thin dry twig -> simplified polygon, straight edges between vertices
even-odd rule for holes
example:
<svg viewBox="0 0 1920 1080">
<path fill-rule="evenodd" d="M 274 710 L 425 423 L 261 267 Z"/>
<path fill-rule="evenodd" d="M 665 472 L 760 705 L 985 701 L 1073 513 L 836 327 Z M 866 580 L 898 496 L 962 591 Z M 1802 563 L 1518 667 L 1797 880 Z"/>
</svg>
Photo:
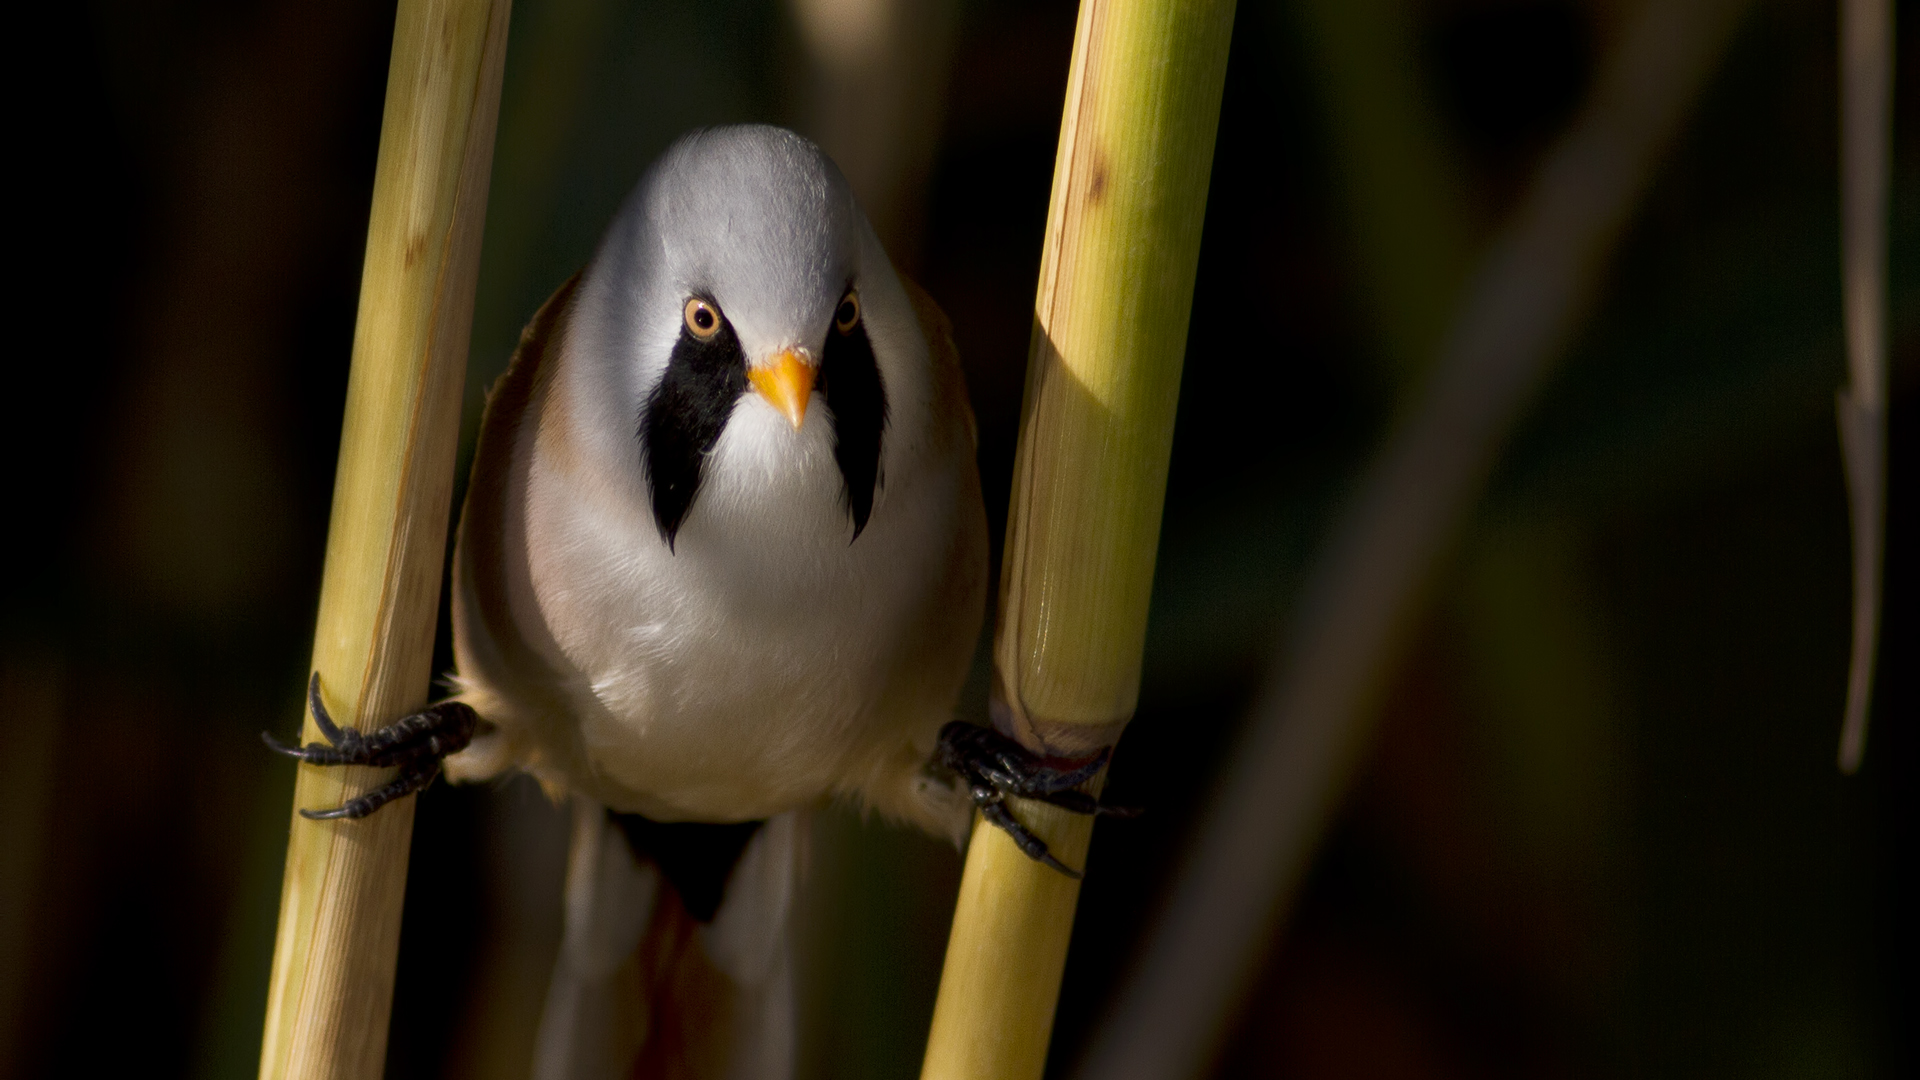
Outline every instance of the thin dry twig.
<svg viewBox="0 0 1920 1080">
<path fill-rule="evenodd" d="M 1886 315 L 1887 244 L 1893 66 L 1893 36 L 1891 0 L 1844 0 L 1840 10 L 1842 257 L 1843 308 L 1850 383 L 1837 394 L 1836 406 L 1848 489 L 1853 543 L 1854 585 L 1852 648 L 1838 765 L 1843 773 L 1855 773 L 1864 755 L 1880 615 L 1880 582 L 1884 557 L 1887 366 Z"/>
<path fill-rule="evenodd" d="M 1403 630 L 1443 549 L 1479 493 L 1506 435 L 1593 302 L 1612 248 L 1723 46 L 1741 0 L 1647 0 L 1602 69 L 1582 114 L 1543 161 L 1524 200 L 1493 245 L 1446 340 L 1425 397 L 1401 418 L 1330 535 L 1268 684 L 1261 693 L 1158 931 L 1079 1071 L 1081 1076 L 1114 1080 L 1191 1076 L 1204 1068 L 1260 961 L 1367 736 L 1370 698 L 1392 665 Z"/>
</svg>

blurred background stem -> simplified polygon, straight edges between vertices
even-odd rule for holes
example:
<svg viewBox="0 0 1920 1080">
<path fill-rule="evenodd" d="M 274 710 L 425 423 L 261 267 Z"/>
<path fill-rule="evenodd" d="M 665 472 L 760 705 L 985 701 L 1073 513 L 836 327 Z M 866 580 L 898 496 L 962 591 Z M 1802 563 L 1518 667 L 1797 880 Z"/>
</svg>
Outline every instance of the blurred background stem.
<svg viewBox="0 0 1920 1080">
<path fill-rule="evenodd" d="M 1858 770 L 1864 755 L 1879 634 L 1885 526 L 1888 371 L 1887 282 L 1894 50 L 1892 0 L 1840 0 L 1842 255 L 1843 303 L 1849 382 L 1837 397 L 1837 409 L 1852 524 L 1854 588 L 1851 655 L 1838 760 L 1843 773 Z"/>
<path fill-rule="evenodd" d="M 1345 204 L 1356 270 L 1369 311 L 1384 383 L 1408 393 L 1419 386 L 1469 273 L 1475 242 L 1474 215 L 1456 151 L 1447 144 L 1434 98 L 1423 91 L 1420 43 L 1410 0 L 1300 0 L 1295 13 L 1305 29 Z"/>
<path fill-rule="evenodd" d="M 794 126 L 814 139 L 841 167 L 897 268 L 911 275 L 919 273 L 924 225 L 924 194 L 938 144 L 957 12 L 956 0 L 788 0 L 805 57 Z"/>
<path fill-rule="evenodd" d="M 1492 246 L 1447 336 L 1422 396 L 1406 409 L 1327 537 L 1271 676 L 1257 702 L 1184 869 L 1173 887 L 1168 911 L 1083 1064 L 1083 1076 L 1166 1080 L 1204 1071 L 1232 1015 L 1364 747 L 1380 684 L 1399 653 L 1410 617 L 1453 533 L 1482 488 L 1505 436 L 1595 298 L 1608 255 L 1732 28 L 1739 0 L 1648 1 L 1601 70 L 1586 108 L 1539 167 L 1530 190 Z"/>
</svg>

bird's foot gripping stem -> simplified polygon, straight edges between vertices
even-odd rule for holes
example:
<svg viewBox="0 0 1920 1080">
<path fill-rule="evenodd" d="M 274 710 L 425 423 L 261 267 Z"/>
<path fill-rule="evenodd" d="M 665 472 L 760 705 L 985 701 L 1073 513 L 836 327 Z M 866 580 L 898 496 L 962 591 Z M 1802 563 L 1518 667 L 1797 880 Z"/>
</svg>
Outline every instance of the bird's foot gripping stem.
<svg viewBox="0 0 1920 1080">
<path fill-rule="evenodd" d="M 1130 817 L 1138 811 L 1102 805 L 1095 796 L 1075 789 L 1097 775 L 1107 762 L 1111 751 L 1105 748 L 1090 759 L 1063 763 L 1037 755 L 1016 741 L 993 730 L 958 720 L 947 724 L 940 732 L 937 753 L 940 763 L 960 776 L 967 784 L 972 801 L 986 820 L 1006 832 L 1025 855 L 1077 880 L 1083 876 L 1051 855 L 1048 845 L 1015 817 L 1006 801 L 1009 796 L 1039 800 L 1078 814 Z"/>
<path fill-rule="evenodd" d="M 321 698 L 318 672 L 310 679 L 308 701 L 317 726 L 330 744 L 285 745 L 264 732 L 262 738 L 271 749 L 314 765 L 356 765 L 399 768 L 399 773 L 392 782 L 330 810 L 299 809 L 301 816 L 314 820 L 364 818 L 390 802 L 425 788 L 440 771 L 442 759 L 467 747 L 479 725 L 478 716 L 471 707 L 459 702 L 441 702 L 369 734 L 334 723 Z"/>
</svg>

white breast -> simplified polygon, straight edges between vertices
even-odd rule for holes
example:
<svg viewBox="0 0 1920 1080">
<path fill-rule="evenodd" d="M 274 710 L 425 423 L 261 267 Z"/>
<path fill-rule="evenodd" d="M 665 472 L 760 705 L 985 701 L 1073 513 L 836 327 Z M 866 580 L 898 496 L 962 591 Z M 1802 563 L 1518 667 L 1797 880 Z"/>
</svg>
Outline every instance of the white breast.
<svg viewBox="0 0 1920 1080">
<path fill-rule="evenodd" d="M 709 461 L 700 492 L 670 551 L 653 520 L 630 424 L 608 424 L 597 401 L 582 400 L 591 366 L 567 357 L 542 403 L 524 500 L 531 599 L 547 632 L 586 774 L 569 780 L 605 803 L 660 819 L 739 820 L 764 817 L 817 800 L 890 743 L 927 742 L 958 682 L 951 658 L 924 656 L 934 623 L 955 620 L 956 612 L 937 609 L 963 534 L 965 456 L 930 454 L 928 396 L 920 386 L 890 386 L 895 418 L 883 448 L 883 484 L 867 527 L 856 540 L 844 504 L 827 409 L 817 394 L 798 433 L 756 394 L 743 396 Z M 922 676 L 913 667 L 924 660 L 936 667 Z"/>
</svg>

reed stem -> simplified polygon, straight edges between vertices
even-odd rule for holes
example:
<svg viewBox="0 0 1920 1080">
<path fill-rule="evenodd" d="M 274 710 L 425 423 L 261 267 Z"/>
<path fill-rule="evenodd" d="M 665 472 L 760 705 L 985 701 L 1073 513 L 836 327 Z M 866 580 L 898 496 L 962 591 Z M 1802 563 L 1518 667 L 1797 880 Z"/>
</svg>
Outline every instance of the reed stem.
<svg viewBox="0 0 1920 1080">
<path fill-rule="evenodd" d="M 1114 744 L 1135 706 L 1176 407 L 1234 10 L 1233 0 L 1084 0 L 1079 15 L 1048 218 L 1001 583 L 995 646 L 994 723 L 1040 753 L 1077 758 Z M 926 1080 L 1041 1076 L 1079 884 L 1021 854 L 1003 833 L 976 820 L 922 1074 Z M 1092 822 L 1040 804 L 1021 802 L 1014 809 L 1068 866 L 1084 866 Z"/>
<path fill-rule="evenodd" d="M 382 726 L 425 704 L 449 512 L 459 415 L 511 0 L 399 0 L 312 664 L 336 719 L 366 729 Z M 261 1080 L 377 1077 L 382 1076 L 414 801 L 404 799 L 361 821 L 292 820 L 260 1064 Z M 295 809 L 336 806 L 384 782 L 386 770 L 302 766 L 296 784 Z M 301 741 L 321 739 L 309 715 Z"/>
</svg>

